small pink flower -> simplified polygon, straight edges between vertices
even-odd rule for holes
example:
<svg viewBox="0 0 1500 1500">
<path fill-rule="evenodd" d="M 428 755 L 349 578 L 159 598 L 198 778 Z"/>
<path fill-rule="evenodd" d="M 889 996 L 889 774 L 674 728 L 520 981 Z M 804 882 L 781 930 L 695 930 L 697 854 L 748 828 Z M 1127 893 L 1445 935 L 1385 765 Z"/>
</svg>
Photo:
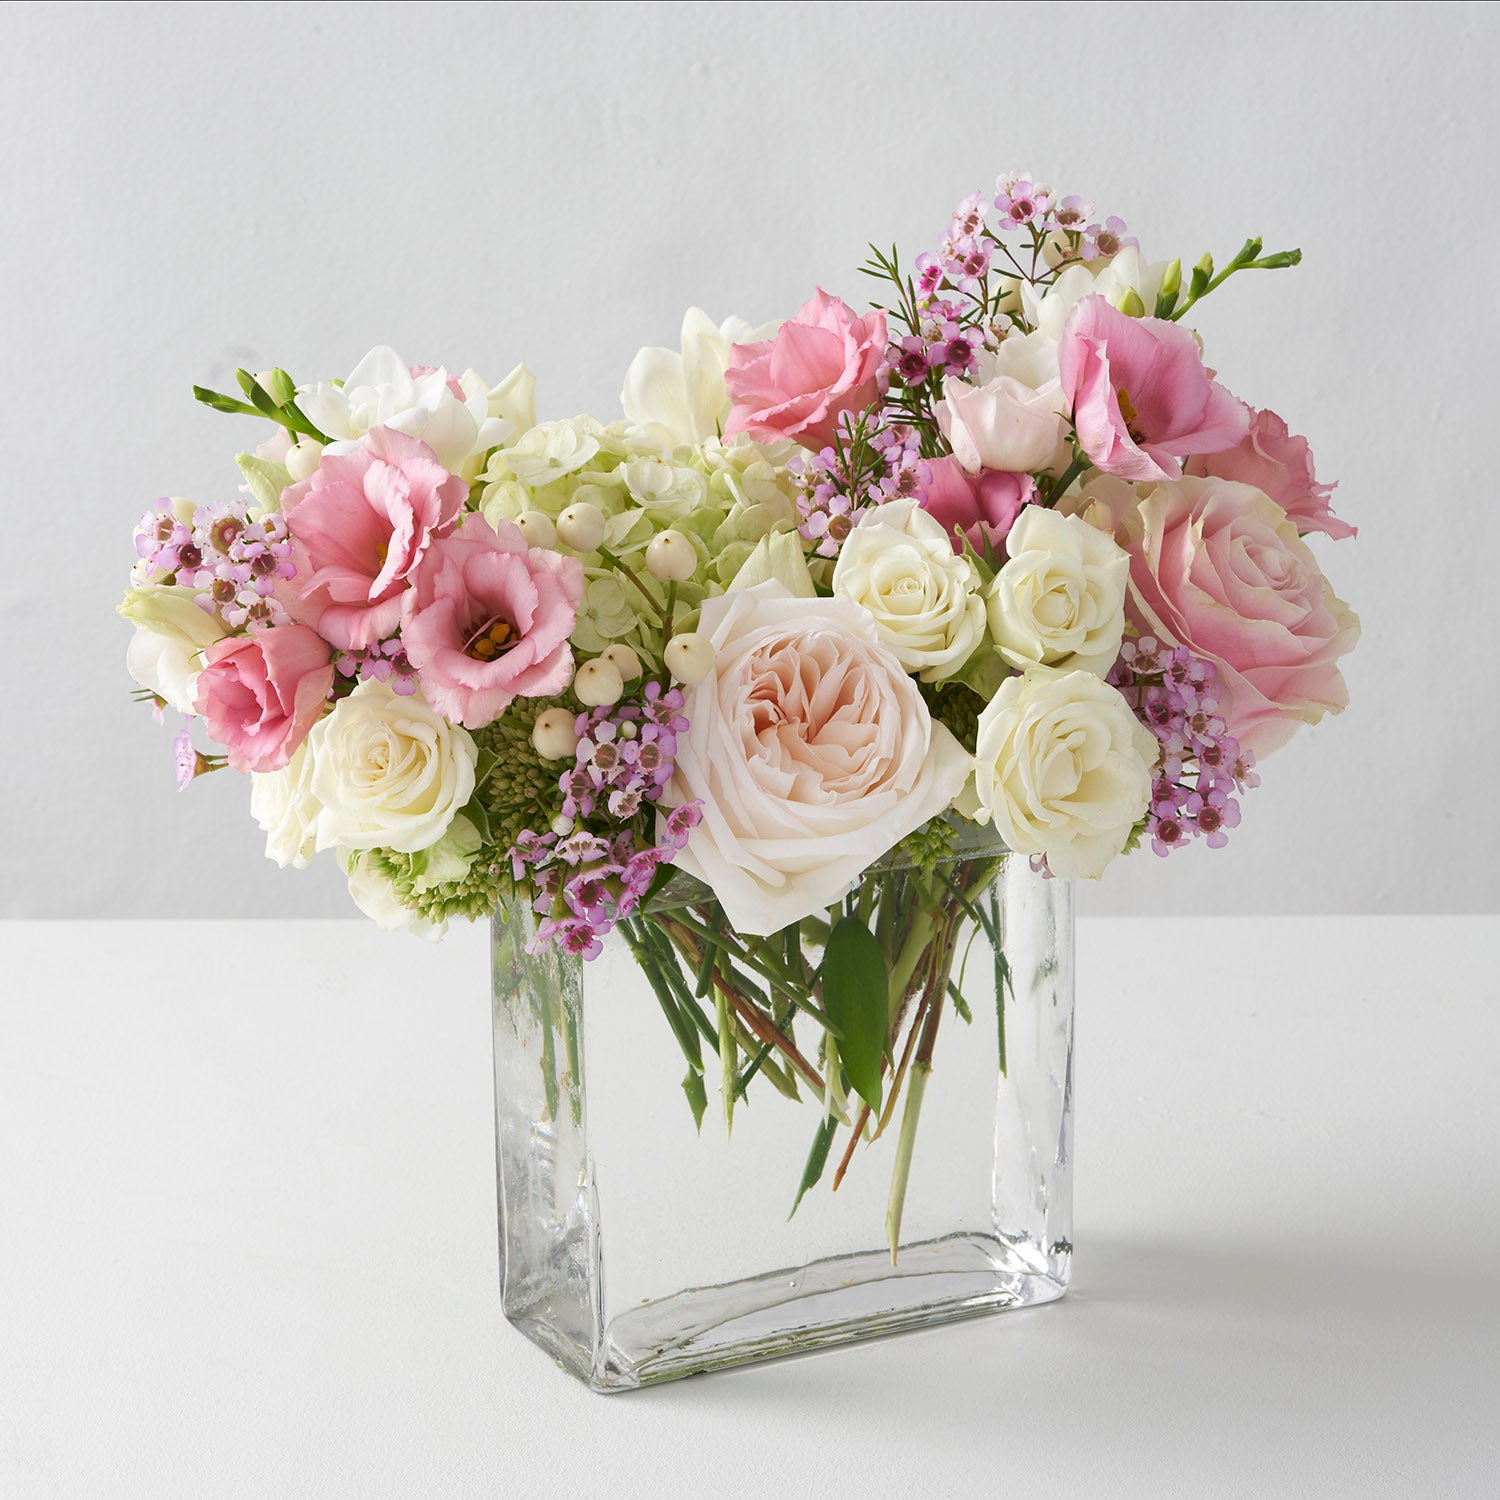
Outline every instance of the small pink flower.
<svg viewBox="0 0 1500 1500">
<path fill-rule="evenodd" d="M 450 530 L 467 497 L 468 485 L 442 467 L 427 444 L 390 428 L 376 428 L 354 452 L 326 454 L 310 478 L 285 490 L 282 507 L 291 538 L 296 577 L 288 586 L 290 612 L 342 650 L 363 651 L 394 632 L 401 619 L 403 597 L 432 540 Z"/>
<path fill-rule="evenodd" d="M 1249 484 L 1262 491 L 1284 509 L 1302 534 L 1318 530 L 1335 539 L 1355 537 L 1357 530 L 1334 515 L 1328 502 L 1335 485 L 1318 483 L 1307 439 L 1291 434 L 1285 421 L 1271 410 L 1252 411 L 1249 431 L 1236 447 L 1205 457 L 1195 457 L 1185 466 L 1188 474 L 1201 477 L 1218 477 Z"/>
<path fill-rule="evenodd" d="M 304 625 L 292 624 L 257 630 L 248 636 L 226 637 L 207 648 L 195 690 L 195 707 L 213 738 L 227 747 L 229 763 L 241 772 L 266 772 L 284 768 L 321 715 L 335 678 L 329 646 L 315 631 Z"/>
<path fill-rule="evenodd" d="M 1248 408 L 1210 377 L 1192 334 L 1169 320 L 1133 318 L 1115 309 L 1102 295 L 1091 295 L 1077 302 L 1063 327 L 1058 353 L 1063 395 L 1073 413 L 1080 446 L 1100 471 L 1134 481 L 1180 478 L 1182 457 L 1231 449 L 1244 437 L 1249 425 Z"/>
<path fill-rule="evenodd" d="M 439 712 L 473 730 L 495 721 L 515 697 L 542 697 L 562 692 L 571 680 L 573 660 L 568 643 L 583 590 L 583 569 L 579 560 L 542 548 L 529 548 L 516 526 L 504 520 L 494 529 L 481 515 L 471 514 L 451 536 L 433 541 L 406 599 L 402 641 L 427 701 Z"/>
<path fill-rule="evenodd" d="M 985 469 L 971 477 L 954 457 L 943 457 L 927 460 L 930 477 L 920 497 L 921 507 L 934 517 L 954 540 L 955 552 L 962 551 L 961 533 L 977 553 L 984 555 L 987 546 L 996 557 L 1001 554 L 1006 536 L 1025 505 L 1036 497 L 1036 485 L 1029 474 Z"/>
<path fill-rule="evenodd" d="M 874 403 L 878 392 L 877 379 L 887 342 L 886 314 L 878 310 L 857 318 L 845 303 L 819 289 L 792 320 L 782 324 L 774 339 L 732 347 L 726 383 L 733 405 L 724 429 L 726 436 L 742 432 L 765 443 L 791 438 L 816 452 L 833 443 L 842 413 L 864 411 Z"/>
</svg>

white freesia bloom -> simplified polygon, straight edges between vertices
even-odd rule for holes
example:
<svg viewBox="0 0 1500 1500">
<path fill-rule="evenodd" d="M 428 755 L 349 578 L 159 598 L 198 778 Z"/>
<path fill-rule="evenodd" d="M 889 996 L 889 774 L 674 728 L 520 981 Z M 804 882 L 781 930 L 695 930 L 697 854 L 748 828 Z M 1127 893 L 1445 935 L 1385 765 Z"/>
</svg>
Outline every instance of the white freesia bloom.
<svg viewBox="0 0 1500 1500">
<path fill-rule="evenodd" d="M 732 406 L 724 383 L 732 346 L 771 339 L 780 325 L 779 319 L 756 329 L 740 317 L 730 317 L 717 327 L 701 308 L 689 308 L 682 323 L 680 352 L 662 348 L 644 348 L 636 355 L 626 373 L 620 402 L 626 417 L 667 450 L 680 445 L 694 446 L 718 437 Z"/>
<path fill-rule="evenodd" d="M 477 746 L 467 731 L 436 714 L 418 694 L 399 696 L 385 683 L 371 680 L 362 683 L 313 727 L 306 742 L 313 761 L 311 792 L 322 805 L 317 828 L 317 848 L 367 849 L 381 847 L 404 853 L 415 853 L 436 844 L 474 792 Z"/>
<path fill-rule="evenodd" d="M 985 608 L 980 592 L 983 580 L 968 556 L 956 553 L 942 525 L 910 498 L 885 503 L 866 513 L 844 541 L 832 578 L 833 591 L 870 611 L 879 637 L 902 665 L 931 683 L 958 672 L 985 636 Z"/>
<path fill-rule="evenodd" d="M 251 773 L 250 812 L 266 835 L 266 855 L 282 868 L 307 868 L 316 850 L 317 821 L 321 805 L 311 791 L 313 762 L 308 745 L 304 740 L 285 767 L 269 773 Z"/>
<path fill-rule="evenodd" d="M 1008 560 L 993 579 L 986 594 L 990 632 L 1003 658 L 1017 669 L 1046 664 L 1105 675 L 1116 660 L 1123 635 L 1129 557 L 1111 538 L 1076 515 L 1063 515 L 1039 505 L 1026 506 L 1007 537 Z"/>
<path fill-rule="evenodd" d="M 189 587 L 149 585 L 129 590 L 117 612 L 138 626 L 127 650 L 126 667 L 136 682 L 183 713 L 195 713 L 194 692 L 205 649 L 229 633 L 215 614 L 205 611 L 195 602 L 198 593 Z"/>
<path fill-rule="evenodd" d="M 1118 309 L 1132 291 L 1139 298 L 1147 316 L 1153 316 L 1168 262 L 1147 262 L 1135 247 L 1127 247 L 1096 272 L 1090 263 L 1074 263 L 1066 267 L 1040 294 L 1030 282 L 1023 285 L 1022 296 L 1026 321 L 1055 346 L 1061 335 L 1066 318 L 1076 302 L 1088 295 L 1102 295 Z"/>
<path fill-rule="evenodd" d="M 432 449 L 439 462 L 452 473 L 473 477 L 483 453 L 514 435 L 504 417 L 491 414 L 488 388 L 471 370 L 457 395 L 450 386 L 448 372 L 441 367 L 416 376 L 393 348 L 378 345 L 361 360 L 341 387 L 329 381 L 298 389 L 297 404 L 313 425 L 334 440 L 328 451 L 343 452 L 357 445 L 373 427 L 387 426 L 421 440 Z"/>
<path fill-rule="evenodd" d="M 766 935 L 821 910 L 844 893 L 866 866 L 951 803 L 968 779 L 973 760 L 944 725 L 931 719 L 915 683 L 879 638 L 871 614 L 846 598 L 796 599 L 776 582 L 706 600 L 697 629 L 714 649 L 713 669 L 685 694 L 689 730 L 678 739 L 674 777 L 663 799 L 668 807 L 701 798 L 704 814 L 676 863 L 711 885 L 733 927 L 747 934 Z"/>
<path fill-rule="evenodd" d="M 1036 388 L 1005 372 L 1012 355 L 1002 362 L 996 352 L 980 351 L 974 363 L 974 379 L 965 380 L 952 375 L 943 378 L 943 397 L 934 410 L 938 426 L 960 464 L 970 473 L 991 469 L 1018 472 L 1038 472 L 1066 464 L 1066 408 L 1060 381 L 1055 375 Z"/>
<path fill-rule="evenodd" d="M 406 931 L 429 942 L 439 942 L 447 932 L 447 919 L 435 923 L 403 904 L 389 880 L 372 862 L 366 852 L 340 848 L 338 856 L 349 883 L 350 895 L 360 910 L 386 932 Z"/>
<path fill-rule="evenodd" d="M 1155 738 L 1138 720 L 1120 693 L 1091 672 L 1038 668 L 1006 680 L 978 718 L 974 790 L 981 815 L 990 818 L 1010 848 L 1021 854 L 1045 854 L 1053 874 L 1067 878 L 1096 878 L 1124 846 L 1134 825 L 1147 810 L 1158 747 Z"/>
<path fill-rule="evenodd" d="M 517 364 L 496 386 L 487 388 L 486 401 L 489 417 L 505 423 L 505 432 L 500 441 L 511 441 L 536 425 L 535 376 L 524 364 Z M 470 369 L 460 380 L 466 392 L 485 387 L 481 379 Z"/>
</svg>

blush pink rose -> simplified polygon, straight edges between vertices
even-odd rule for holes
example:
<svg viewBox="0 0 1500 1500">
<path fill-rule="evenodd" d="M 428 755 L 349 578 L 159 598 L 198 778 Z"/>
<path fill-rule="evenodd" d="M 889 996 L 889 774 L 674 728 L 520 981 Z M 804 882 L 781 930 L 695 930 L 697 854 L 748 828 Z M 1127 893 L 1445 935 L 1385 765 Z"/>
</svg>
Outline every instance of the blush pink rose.
<svg viewBox="0 0 1500 1500">
<path fill-rule="evenodd" d="M 528 545 L 517 527 L 503 520 L 494 529 L 481 515 L 471 514 L 451 536 L 432 542 L 405 603 L 402 642 L 430 706 L 471 731 L 494 722 L 516 697 L 540 697 L 562 692 L 572 679 L 573 660 L 569 642 L 583 590 L 583 568 L 578 559 Z"/>
<path fill-rule="evenodd" d="M 1312 554 L 1283 510 L 1257 489 L 1230 480 L 1189 478 L 1152 487 L 1125 511 L 1116 538 L 1131 556 L 1127 609 L 1141 630 L 1216 662 L 1230 700 L 1226 715 L 1229 731 L 1260 758 L 1285 743 L 1301 723 L 1311 723 L 1346 706 L 1349 695 L 1336 661 L 1354 647 L 1360 631 L 1357 617 L 1333 593 Z"/>
<path fill-rule="evenodd" d="M 343 650 L 364 650 L 394 632 L 400 623 L 404 595 L 432 540 L 450 530 L 468 495 L 468 485 L 442 467 L 426 443 L 390 428 L 373 428 L 360 447 L 347 453 L 324 455 L 315 473 L 283 494 L 282 507 L 290 535 L 296 576 L 287 586 L 286 602 L 293 615 Z"/>
<path fill-rule="evenodd" d="M 314 630 L 298 623 L 256 630 L 248 636 L 224 637 L 204 652 L 205 665 L 195 684 L 195 708 L 205 721 L 210 736 L 227 747 L 229 763 L 242 772 L 270 772 L 286 766 L 322 714 L 335 678 L 329 645 Z"/>
<path fill-rule="evenodd" d="M 1230 449 L 1246 434 L 1250 420 L 1246 406 L 1210 377 L 1192 333 L 1167 320 L 1131 317 L 1115 309 L 1102 295 L 1090 295 L 1074 305 L 1064 325 L 1058 349 L 1062 393 L 1072 412 L 1080 447 L 1102 472 L 1134 481 L 1176 479 L 1183 473 L 1180 458 Z"/>
<path fill-rule="evenodd" d="M 1036 485 L 1030 474 L 983 469 L 978 475 L 970 475 L 955 457 L 942 457 L 926 461 L 930 476 L 919 496 L 919 505 L 943 526 L 944 531 L 952 537 L 956 553 L 964 549 L 960 534 L 981 557 L 987 548 L 996 556 L 1002 555 L 1006 535 L 1025 506 L 1036 498 Z"/>
<path fill-rule="evenodd" d="M 834 441 L 841 413 L 866 411 L 877 398 L 877 376 L 887 344 L 886 314 L 877 310 L 858 318 L 846 304 L 819 289 L 793 320 L 783 323 L 773 339 L 732 347 L 725 381 L 733 406 L 724 427 L 725 436 L 744 432 L 759 442 L 793 439 L 816 452 Z"/>
<path fill-rule="evenodd" d="M 1250 428 L 1237 446 L 1209 456 L 1194 457 L 1186 466 L 1186 473 L 1200 477 L 1218 477 L 1252 485 L 1263 492 L 1284 509 L 1302 534 L 1318 530 L 1335 539 L 1353 538 L 1358 531 L 1334 515 L 1328 502 L 1335 485 L 1318 483 L 1308 440 L 1290 432 L 1286 422 L 1273 411 L 1250 409 Z"/>
</svg>

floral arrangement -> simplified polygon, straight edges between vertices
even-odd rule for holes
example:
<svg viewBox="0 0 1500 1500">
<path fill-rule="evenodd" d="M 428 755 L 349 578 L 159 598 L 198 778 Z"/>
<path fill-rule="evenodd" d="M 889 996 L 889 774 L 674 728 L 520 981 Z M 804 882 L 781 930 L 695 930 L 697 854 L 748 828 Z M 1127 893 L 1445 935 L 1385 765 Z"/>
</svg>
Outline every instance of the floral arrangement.
<svg viewBox="0 0 1500 1500">
<path fill-rule="evenodd" d="M 536 420 L 533 377 L 520 366 L 496 386 L 374 349 L 345 379 L 299 384 L 284 371 L 238 372 L 239 396 L 194 389 L 209 407 L 266 418 L 273 436 L 238 459 L 241 491 L 216 504 L 163 500 L 136 527 L 128 664 L 146 702 L 189 716 L 173 747 L 180 784 L 226 765 L 250 776 L 250 807 L 282 867 L 333 851 L 358 905 L 382 927 L 438 937 L 451 917 L 512 912 L 531 952 L 592 959 L 616 932 L 639 959 L 689 1065 L 683 1088 L 701 1124 L 706 1057 L 718 1058 L 726 1120 L 754 1077 L 823 1104 L 801 1191 L 819 1179 L 839 1122 L 855 1142 L 882 1132 L 907 1084 L 889 1226 L 892 1246 L 938 1019 L 947 1003 L 966 1019 L 958 927 L 971 922 L 992 945 L 1003 1032 L 1004 946 L 984 893 L 1006 857 L 1027 856 L 1042 876 L 1093 878 L 1126 849 L 1224 845 L 1263 756 L 1347 701 L 1338 661 L 1357 641 L 1358 621 L 1327 584 L 1306 537 L 1347 537 L 1302 436 L 1220 384 L 1186 318 L 1234 273 L 1296 265 L 1252 239 L 1225 265 L 1148 261 L 1120 221 L 1015 173 L 960 203 L 938 247 L 904 268 L 895 250 L 871 254 L 878 302 L 863 313 L 819 289 L 792 319 L 758 328 L 688 312 L 678 349 L 643 349 L 624 375 L 623 420 Z"/>
</svg>

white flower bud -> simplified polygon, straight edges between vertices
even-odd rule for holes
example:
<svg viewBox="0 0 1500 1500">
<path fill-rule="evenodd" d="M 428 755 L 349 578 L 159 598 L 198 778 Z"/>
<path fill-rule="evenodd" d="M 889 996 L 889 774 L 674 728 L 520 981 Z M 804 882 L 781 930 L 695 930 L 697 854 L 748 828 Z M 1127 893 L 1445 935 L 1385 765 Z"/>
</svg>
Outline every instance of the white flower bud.
<svg viewBox="0 0 1500 1500">
<path fill-rule="evenodd" d="M 674 528 L 661 531 L 646 547 L 645 562 L 647 571 L 660 582 L 683 581 L 692 578 L 697 569 L 698 555 L 692 541 L 683 533 Z"/>
<path fill-rule="evenodd" d="M 293 482 L 301 482 L 309 478 L 319 465 L 324 446 L 311 438 L 303 438 L 290 447 L 285 457 L 285 466 Z"/>
<path fill-rule="evenodd" d="M 531 736 L 533 745 L 542 758 L 548 760 L 562 760 L 573 757 L 579 738 L 575 731 L 575 716 L 564 709 L 554 708 L 545 711 L 536 718 Z"/>
<path fill-rule="evenodd" d="M 696 632 L 687 632 L 673 637 L 667 644 L 664 651 L 664 662 L 673 677 L 690 686 L 699 683 L 709 675 L 715 664 L 716 653 L 709 638 Z"/>
<path fill-rule="evenodd" d="M 581 501 L 570 506 L 561 513 L 556 524 L 556 536 L 563 544 L 574 551 L 587 553 L 596 550 L 602 542 L 605 534 L 605 516 L 599 507 L 587 501 Z"/>
<path fill-rule="evenodd" d="M 607 647 L 601 654 L 600 659 L 611 662 L 618 669 L 623 683 L 642 676 L 642 667 L 638 655 L 630 646 L 617 642 Z"/>
<path fill-rule="evenodd" d="M 623 694 L 624 686 L 619 669 L 610 661 L 600 658 L 585 662 L 575 675 L 572 689 L 582 703 L 591 707 L 615 704 Z"/>
<path fill-rule="evenodd" d="M 514 523 L 529 547 L 553 549 L 557 541 L 557 529 L 550 517 L 538 510 L 530 509 L 523 512 L 516 517 Z"/>
</svg>

